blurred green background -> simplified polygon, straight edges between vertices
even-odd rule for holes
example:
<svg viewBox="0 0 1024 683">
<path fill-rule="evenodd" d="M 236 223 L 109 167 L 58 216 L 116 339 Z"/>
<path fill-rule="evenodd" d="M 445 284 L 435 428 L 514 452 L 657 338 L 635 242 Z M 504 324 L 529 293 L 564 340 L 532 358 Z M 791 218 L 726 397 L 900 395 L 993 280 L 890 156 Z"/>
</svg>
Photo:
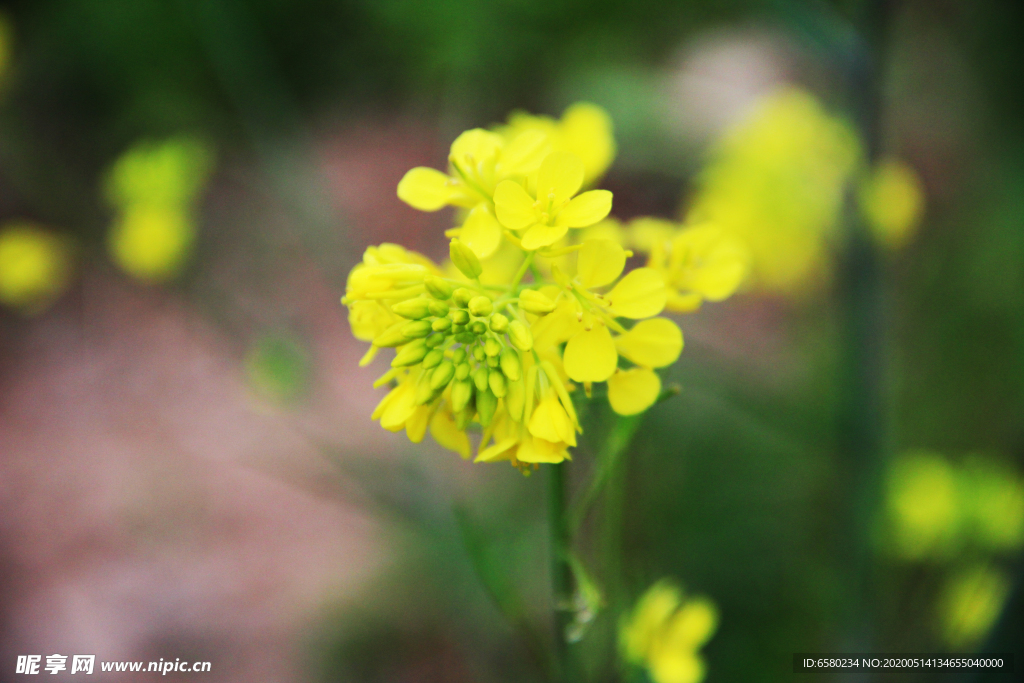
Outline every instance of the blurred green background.
<svg viewBox="0 0 1024 683">
<path fill-rule="evenodd" d="M 789 681 L 794 652 L 1013 652 L 1024 636 L 1024 167 L 1024 4 L 943 0 L 796 2 L 290 0 L 30 0 L 4 3 L 0 48 L 0 233 L 22 235 L 0 248 L 0 479 L 11 482 L 0 500 L 0 619 L 8 632 L 0 680 L 11 680 L 15 654 L 94 648 L 99 659 L 193 656 L 212 660 L 216 680 L 457 681 L 544 680 L 544 649 L 550 627 L 542 481 L 499 466 L 474 465 L 377 429 L 368 416 L 378 398 L 338 304 L 348 271 L 368 245 L 392 240 L 441 258 L 446 224 L 399 204 L 394 185 L 414 165 L 442 166 L 449 142 L 465 128 L 496 124 L 518 109 L 556 116 L 578 99 L 604 106 L 614 121 L 619 154 L 602 186 L 615 191 L 615 216 L 680 218 L 701 191 L 720 141 L 761 98 L 784 86 L 798 86 L 859 134 L 870 160 L 895 157 L 915 171 L 924 203 L 922 219 L 901 249 L 866 244 L 848 214 L 822 229 L 829 271 L 781 291 L 751 284 L 732 300 L 680 320 L 687 348 L 666 379 L 682 390 L 646 416 L 627 463 L 621 556 L 600 556 L 601 513 L 585 527 L 578 546 L 602 581 L 609 562 L 621 564 L 623 580 L 610 599 L 625 608 L 656 580 L 670 576 L 719 605 L 721 625 L 705 650 L 709 681 Z M 610 609 L 599 614 L 580 646 L 593 680 L 623 680 L 612 663 L 616 624 Z M 595 403 L 570 475 L 574 492 L 583 487 L 608 418 Z M 916 672 L 876 680 L 1004 680 L 976 674 Z M 814 201 L 798 189 L 781 201 Z"/>
</svg>

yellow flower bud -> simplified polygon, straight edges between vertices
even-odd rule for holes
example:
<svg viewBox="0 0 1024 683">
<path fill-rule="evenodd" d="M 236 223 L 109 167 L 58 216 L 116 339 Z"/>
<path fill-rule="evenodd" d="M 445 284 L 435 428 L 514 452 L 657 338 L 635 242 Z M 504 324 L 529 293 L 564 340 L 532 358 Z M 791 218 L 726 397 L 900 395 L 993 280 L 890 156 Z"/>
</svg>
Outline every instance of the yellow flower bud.
<svg viewBox="0 0 1024 683">
<path fill-rule="evenodd" d="M 456 324 L 464 325 L 468 323 L 470 319 L 468 312 L 461 309 L 456 309 L 449 312 L 449 318 Z"/>
<path fill-rule="evenodd" d="M 500 354 L 502 347 L 500 343 L 496 339 L 488 338 L 484 344 L 484 348 L 485 354 L 489 357 L 495 357 Z"/>
<path fill-rule="evenodd" d="M 480 422 L 483 427 L 488 427 L 494 415 L 497 405 L 498 398 L 488 388 L 477 393 L 476 405 Z"/>
<path fill-rule="evenodd" d="M 483 321 L 477 320 L 472 323 L 468 328 L 476 335 L 480 335 L 484 334 L 487 330 L 487 326 Z"/>
<path fill-rule="evenodd" d="M 502 352 L 500 358 L 500 365 L 503 372 L 509 380 L 515 381 L 521 379 L 521 363 L 517 352 L 506 347 Z"/>
<path fill-rule="evenodd" d="M 465 348 L 460 347 L 453 352 L 452 359 L 453 363 L 457 365 L 461 363 L 465 360 L 467 354 Z"/>
<path fill-rule="evenodd" d="M 480 346 L 475 346 L 472 351 L 473 357 L 478 361 L 484 361 L 485 357 L 484 351 Z"/>
<path fill-rule="evenodd" d="M 428 348 L 423 340 L 415 340 L 402 347 L 391 364 L 392 367 L 400 367 L 413 365 L 420 362 L 426 355 Z"/>
<path fill-rule="evenodd" d="M 473 381 L 478 391 L 483 391 L 488 388 L 489 376 L 489 372 L 486 367 L 480 366 L 473 373 Z"/>
<path fill-rule="evenodd" d="M 453 293 L 452 298 L 455 304 L 460 307 L 466 307 L 468 303 L 475 295 L 472 291 L 464 287 L 460 287 Z"/>
<path fill-rule="evenodd" d="M 479 259 L 472 249 L 462 243 L 458 239 L 453 239 L 450 244 L 450 258 L 453 264 L 467 277 L 471 279 L 477 279 L 483 271 Z"/>
<path fill-rule="evenodd" d="M 411 320 L 419 320 L 426 317 L 430 314 L 429 310 L 430 300 L 423 298 L 415 298 L 399 302 L 392 306 L 392 311 L 398 315 Z"/>
<path fill-rule="evenodd" d="M 428 307 L 431 315 L 439 317 L 443 317 L 447 315 L 450 309 L 448 305 L 440 301 L 431 301 Z"/>
<path fill-rule="evenodd" d="M 490 368 L 499 368 L 499 361 L 498 357 L 494 356 L 489 356 L 486 360 L 486 365 Z"/>
<path fill-rule="evenodd" d="M 499 334 L 503 333 L 507 330 L 509 322 L 507 317 L 500 313 L 496 313 L 490 317 L 490 326 L 491 330 Z"/>
<path fill-rule="evenodd" d="M 446 331 L 451 328 L 452 323 L 450 319 L 446 317 L 442 317 L 434 320 L 431 326 L 434 331 L 442 332 Z"/>
<path fill-rule="evenodd" d="M 424 369 L 430 369 L 436 367 L 444 358 L 444 354 L 442 350 L 436 348 L 429 351 L 425 356 L 422 362 Z"/>
<path fill-rule="evenodd" d="M 406 337 L 412 339 L 426 337 L 432 330 L 430 321 L 424 320 L 417 320 L 403 325 L 402 332 Z"/>
<path fill-rule="evenodd" d="M 480 317 L 484 317 L 488 316 L 492 313 L 493 307 L 491 299 L 485 296 L 481 295 L 472 298 L 468 303 L 469 311 L 475 316 Z"/>
<path fill-rule="evenodd" d="M 453 411 L 457 413 L 463 410 L 469 403 L 473 395 L 473 385 L 471 381 L 467 380 L 462 380 L 454 383 L 452 387 L 451 394 L 452 407 Z"/>
<path fill-rule="evenodd" d="M 455 378 L 460 381 L 466 380 L 470 376 L 471 368 L 469 364 L 464 362 L 460 362 L 457 366 L 455 372 Z"/>
<path fill-rule="evenodd" d="M 435 348 L 441 345 L 444 341 L 445 335 L 438 332 L 435 332 L 426 337 L 425 342 L 428 348 Z"/>
<path fill-rule="evenodd" d="M 455 373 L 454 365 L 450 360 L 445 360 L 434 370 L 430 377 L 430 385 L 432 389 L 439 390 L 446 386 L 451 380 Z"/>
<path fill-rule="evenodd" d="M 408 342 L 409 340 L 402 331 L 407 322 L 403 321 L 393 325 L 372 340 L 373 345 L 377 347 L 396 347 Z"/>
<path fill-rule="evenodd" d="M 525 404 L 525 385 L 521 378 L 516 380 L 510 380 L 506 382 L 506 391 L 505 402 L 509 415 L 514 421 L 518 422 L 522 421 L 523 411 Z"/>
<path fill-rule="evenodd" d="M 526 289 L 519 293 L 519 306 L 521 309 L 534 314 L 543 315 L 551 312 L 554 308 L 554 302 L 544 294 L 538 291 Z"/>
<path fill-rule="evenodd" d="M 433 275 L 428 275 L 424 280 L 427 291 L 435 298 L 443 301 L 449 299 L 452 295 L 454 287 L 439 277 Z"/>
<path fill-rule="evenodd" d="M 506 394 L 506 383 L 504 375 L 498 370 L 491 370 L 488 375 L 488 384 L 490 389 L 496 397 L 503 398 Z"/>
<path fill-rule="evenodd" d="M 510 339 L 513 345 L 521 351 L 529 351 L 532 349 L 533 339 L 529 330 L 520 320 L 515 320 L 510 323 L 508 333 Z"/>
<path fill-rule="evenodd" d="M 435 397 L 436 392 L 426 380 L 426 372 L 417 385 L 414 400 L 415 405 L 424 405 L 430 402 Z"/>
</svg>

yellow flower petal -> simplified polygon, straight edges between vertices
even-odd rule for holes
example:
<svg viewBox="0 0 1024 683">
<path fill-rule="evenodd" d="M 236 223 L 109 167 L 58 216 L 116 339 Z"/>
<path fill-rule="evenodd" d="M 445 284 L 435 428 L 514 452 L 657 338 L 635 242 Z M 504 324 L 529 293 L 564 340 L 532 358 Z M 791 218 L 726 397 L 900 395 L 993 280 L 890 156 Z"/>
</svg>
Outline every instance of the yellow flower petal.
<svg viewBox="0 0 1024 683">
<path fill-rule="evenodd" d="M 516 454 L 517 459 L 525 463 L 544 463 L 553 464 L 561 462 L 569 457 L 564 443 L 551 442 L 539 437 L 529 437 L 523 439 Z"/>
<path fill-rule="evenodd" d="M 383 428 L 389 431 L 396 432 L 404 428 L 406 421 L 410 418 L 417 407 L 415 403 L 415 382 L 406 380 L 392 391 L 386 399 L 387 403 L 382 402 L 378 409 L 383 408 L 380 417 L 380 423 Z"/>
<path fill-rule="evenodd" d="M 667 297 L 666 287 L 662 275 L 651 268 L 637 268 L 626 275 L 607 295 L 612 311 L 619 316 L 636 319 L 644 318 L 656 315 L 664 309 Z"/>
<path fill-rule="evenodd" d="M 451 146 L 449 159 L 459 165 L 464 172 L 468 172 L 483 162 L 492 161 L 500 151 L 503 145 L 503 140 L 500 135 L 486 130 L 477 128 L 466 131 L 457 137 Z"/>
<path fill-rule="evenodd" d="M 539 170 L 536 196 L 545 205 L 549 200 L 555 205 L 559 205 L 573 197 L 582 185 L 584 173 L 583 165 L 579 158 L 572 154 L 566 152 L 556 151 L 547 156 L 542 163 Z"/>
<path fill-rule="evenodd" d="M 607 112 L 593 104 L 582 102 L 570 106 L 563 114 L 560 128 L 563 136 L 563 146 L 581 159 L 585 170 L 585 181 L 588 185 L 601 176 L 611 163 L 616 151 L 611 119 Z"/>
<path fill-rule="evenodd" d="M 566 226 L 552 225 L 546 225 L 538 223 L 529 228 L 523 236 L 522 241 L 523 248 L 530 251 L 553 244 L 562 238 L 567 233 L 568 229 Z"/>
<path fill-rule="evenodd" d="M 544 132 L 537 130 L 526 130 L 513 138 L 503 149 L 501 157 L 500 172 L 502 176 L 517 175 L 526 175 L 536 170 L 550 150 L 550 138 Z"/>
<path fill-rule="evenodd" d="M 431 408 L 427 405 L 415 407 L 415 409 L 406 421 L 405 426 L 406 433 L 411 442 L 416 443 L 422 442 L 426 433 L 430 419 Z"/>
<path fill-rule="evenodd" d="M 458 429 L 450 410 L 445 409 L 436 411 L 430 423 L 430 432 L 435 441 L 443 447 L 456 452 L 464 459 L 469 459 L 471 452 L 471 446 L 467 434 L 463 431 Z"/>
<path fill-rule="evenodd" d="M 632 415 L 640 413 L 648 409 L 656 401 L 661 390 L 661 381 L 657 374 L 652 370 L 644 368 L 634 368 L 629 370 L 616 373 L 607 379 L 609 403 L 614 411 L 621 415 Z"/>
<path fill-rule="evenodd" d="M 534 322 L 531 328 L 535 346 L 540 349 L 552 346 L 566 341 L 583 327 L 576 316 L 576 310 L 572 301 L 563 299 L 556 306 L 554 311 Z"/>
<path fill-rule="evenodd" d="M 681 331 L 674 321 L 664 318 L 653 318 L 638 322 L 635 326 L 624 334 L 616 338 L 616 345 L 619 352 L 635 364 L 649 368 L 664 367 L 676 362 L 683 348 L 683 337 Z"/>
<path fill-rule="evenodd" d="M 717 627 L 718 621 L 718 613 L 714 604 L 706 598 L 700 597 L 687 601 L 673 616 L 665 633 L 666 645 L 677 650 L 695 650 L 703 645 L 712 635 Z"/>
<path fill-rule="evenodd" d="M 562 442 L 572 446 L 576 446 L 576 441 L 574 427 L 554 392 L 540 402 L 534 410 L 529 423 L 529 430 L 531 434 L 551 442 Z"/>
<path fill-rule="evenodd" d="M 684 650 L 680 651 L 664 648 L 659 650 L 650 663 L 650 674 L 654 683 L 699 683 L 704 677 L 704 665 L 702 659 L 693 652 Z"/>
<path fill-rule="evenodd" d="M 505 179 L 496 186 L 494 200 L 497 219 L 507 228 L 514 230 L 521 230 L 537 222 L 537 215 L 534 206 L 534 200 L 519 183 Z"/>
<path fill-rule="evenodd" d="M 606 190 L 592 190 L 574 197 L 558 214 L 556 220 L 557 224 L 573 228 L 580 228 L 590 226 L 603 220 L 610 213 L 612 205 L 612 193 Z"/>
<path fill-rule="evenodd" d="M 494 462 L 502 460 L 510 460 L 516 453 L 516 449 L 519 443 L 518 437 L 507 437 L 499 441 L 484 449 L 479 453 L 474 462 Z"/>
<path fill-rule="evenodd" d="M 588 289 L 606 285 L 614 281 L 621 273 L 625 265 L 626 257 L 624 250 L 618 243 L 605 239 L 592 239 L 585 242 L 578 253 L 577 274 L 582 285 Z"/>
<path fill-rule="evenodd" d="M 627 624 L 620 633 L 621 644 L 628 660 L 639 665 L 646 661 L 658 635 L 662 631 L 672 615 L 681 604 L 682 596 L 680 589 L 670 581 L 661 580 L 651 586 L 638 601 Z"/>
<path fill-rule="evenodd" d="M 487 205 L 481 204 L 472 210 L 463 225 L 459 237 L 460 241 L 471 248 L 480 259 L 486 259 L 496 251 L 501 241 L 502 231 L 501 226 Z"/>
<path fill-rule="evenodd" d="M 582 330 L 576 333 L 567 343 L 563 356 L 565 371 L 572 380 L 579 382 L 596 382 L 605 381 L 614 373 L 617 363 L 617 353 L 610 333 L 604 325 L 597 323 L 590 331 Z"/>
<path fill-rule="evenodd" d="M 407 172 L 398 185 L 397 194 L 400 199 L 414 208 L 424 211 L 436 211 L 447 205 L 453 194 L 453 187 L 449 183 L 449 177 L 440 171 L 426 167 L 416 167 Z"/>
</svg>

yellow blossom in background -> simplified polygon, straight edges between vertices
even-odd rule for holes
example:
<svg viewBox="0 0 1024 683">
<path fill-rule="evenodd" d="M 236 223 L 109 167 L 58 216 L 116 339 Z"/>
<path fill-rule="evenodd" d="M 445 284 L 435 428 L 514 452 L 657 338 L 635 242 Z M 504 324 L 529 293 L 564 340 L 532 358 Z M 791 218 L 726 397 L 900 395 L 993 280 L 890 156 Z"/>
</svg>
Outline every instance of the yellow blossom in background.
<svg viewBox="0 0 1024 683">
<path fill-rule="evenodd" d="M 973 647 L 979 643 L 995 624 L 1009 595 L 1011 583 L 1005 572 L 988 565 L 981 564 L 957 572 L 949 578 L 940 599 L 939 622 L 943 639 L 953 650 Z"/>
<path fill-rule="evenodd" d="M 949 555 L 958 539 L 962 517 L 958 499 L 956 475 L 952 466 L 940 455 L 924 451 L 916 451 L 905 454 L 896 460 L 891 469 L 887 484 L 887 504 L 895 550 L 901 556 L 908 559 L 920 559 L 929 555 Z"/>
<path fill-rule="evenodd" d="M 131 205 L 113 225 L 108 235 L 108 245 L 112 257 L 122 270 L 140 280 L 152 282 L 166 281 L 177 274 L 185 263 L 195 239 L 195 227 L 189 216 L 180 210 L 157 205 Z"/>
<path fill-rule="evenodd" d="M 896 159 L 886 159 L 861 181 L 859 188 L 859 202 L 865 218 L 877 241 L 886 248 L 896 250 L 906 245 L 913 237 L 924 210 L 924 193 L 921 181 L 912 167 Z"/>
<path fill-rule="evenodd" d="M 130 149 L 115 162 L 106 178 L 105 193 L 108 203 L 118 211 L 108 235 L 108 246 L 112 259 L 123 270 L 137 279 L 148 282 L 166 281 L 177 275 L 186 264 L 195 240 L 196 225 L 195 206 L 212 170 L 213 154 L 201 141 L 188 137 L 179 137 L 160 143 L 141 143 Z"/>
<path fill-rule="evenodd" d="M 769 94 L 757 103 L 745 118 L 725 133 L 713 150 L 710 162 L 698 178 L 698 191 L 686 215 L 686 222 L 693 225 L 709 223 L 741 239 L 750 248 L 753 284 L 771 291 L 794 292 L 808 280 L 831 270 L 829 239 L 836 228 L 843 204 L 846 186 L 861 157 L 860 144 L 848 123 L 828 114 L 811 94 L 792 87 Z"/>
<path fill-rule="evenodd" d="M 732 296 L 745 279 L 749 271 L 750 255 L 742 241 L 712 224 L 679 227 L 669 221 L 651 218 L 633 220 L 629 227 L 632 243 L 649 254 L 647 265 L 663 274 L 669 291 L 666 307 L 674 312 L 690 312 L 698 309 L 704 301 L 720 301 Z"/>
<path fill-rule="evenodd" d="M 939 454 L 926 451 L 912 451 L 899 456 L 890 467 L 886 485 L 886 501 L 889 537 L 896 555 L 908 560 L 945 559 L 969 545 L 987 552 L 1012 552 L 1024 547 L 1024 477 L 1000 460 L 974 455 L 955 465 Z"/>
<path fill-rule="evenodd" d="M 622 620 L 619 630 L 620 647 L 626 660 L 632 664 L 646 668 L 654 683 L 698 683 L 705 677 L 705 666 L 699 651 L 715 632 L 718 621 L 718 613 L 713 603 L 705 597 L 684 598 L 682 590 L 670 581 L 662 580 L 650 587 L 637 603 L 632 613 Z"/>
<path fill-rule="evenodd" d="M 658 369 L 673 364 L 683 349 L 683 335 L 676 322 L 660 316 L 670 298 L 697 293 L 702 299 L 719 300 L 733 293 L 746 270 L 735 264 L 736 242 L 707 228 L 672 231 L 667 243 L 656 247 L 659 267 L 628 268 L 627 231 L 609 215 L 613 195 L 604 189 L 582 190 L 603 174 L 614 153 L 610 120 L 594 105 L 575 105 L 558 121 L 518 114 L 496 131 L 474 129 L 461 134 L 452 145 L 447 172 L 423 167 L 410 170 L 398 184 L 398 198 L 425 212 L 455 205 L 460 225 L 449 231 L 449 260 L 442 265 L 393 243 L 370 247 L 349 275 L 344 298 L 354 336 L 371 344 L 360 364 L 369 364 L 383 348 L 395 348 L 391 366 L 373 385 L 390 387 L 371 416 L 386 430 L 403 431 L 416 443 L 428 433 L 441 445 L 477 462 L 508 461 L 519 468 L 568 460 L 582 430 L 572 398 L 580 387 L 590 397 L 594 384 L 606 382 L 609 405 L 617 414 L 632 415 L 648 410 L 662 393 Z M 468 432 L 478 429 L 481 437 L 473 445 Z"/>
<path fill-rule="evenodd" d="M 0 303 L 28 314 L 38 313 L 46 309 L 66 288 L 69 283 L 71 272 L 71 254 L 66 240 L 42 228 L 29 223 L 13 223 L 0 228 Z"/>
<path fill-rule="evenodd" d="M 1015 551 L 1024 547 L 1024 477 L 1005 463 L 989 458 L 974 456 L 965 461 L 961 469 L 961 495 L 968 526 L 968 532 L 981 547 L 995 552 Z"/>
</svg>

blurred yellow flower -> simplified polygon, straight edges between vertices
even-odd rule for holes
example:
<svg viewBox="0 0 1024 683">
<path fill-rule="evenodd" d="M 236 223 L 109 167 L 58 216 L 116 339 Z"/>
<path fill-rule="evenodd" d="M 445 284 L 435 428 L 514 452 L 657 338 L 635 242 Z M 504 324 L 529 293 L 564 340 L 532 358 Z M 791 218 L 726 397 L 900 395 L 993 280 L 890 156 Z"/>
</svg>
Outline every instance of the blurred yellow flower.
<svg viewBox="0 0 1024 683">
<path fill-rule="evenodd" d="M 958 497 L 956 476 L 953 467 L 940 455 L 925 451 L 913 451 L 902 455 L 893 463 L 887 483 L 887 505 L 892 530 L 895 553 L 907 559 L 920 559 L 932 555 L 944 556 L 950 553 L 958 539 L 962 518 Z"/>
<path fill-rule="evenodd" d="M 969 523 L 969 532 L 977 541 L 980 546 L 992 551 L 1014 551 L 1024 547 L 1024 478 L 1005 463 L 989 458 L 974 456 L 965 461 L 961 473 L 963 503 Z"/>
<path fill-rule="evenodd" d="M 182 210 L 156 205 L 139 204 L 130 206 L 113 225 L 108 235 L 109 250 L 114 261 L 122 270 L 140 280 L 150 282 L 166 281 L 179 273 L 189 255 L 195 236 L 195 228 L 189 217 Z"/>
<path fill-rule="evenodd" d="M 754 285 L 774 291 L 793 292 L 812 277 L 830 271 L 829 239 L 838 222 L 848 181 L 861 157 L 860 145 L 850 125 L 826 113 L 816 99 L 806 92 L 789 87 L 766 96 L 751 111 L 749 115 L 724 134 L 713 151 L 711 161 L 699 177 L 697 194 L 687 214 L 687 224 L 711 223 L 726 232 L 739 236 L 751 251 Z"/>
<path fill-rule="evenodd" d="M 989 552 L 1010 552 L 1024 547 L 1024 477 L 1000 461 L 976 455 L 967 458 L 957 467 L 940 455 L 926 451 L 912 451 L 898 457 L 889 470 L 886 500 L 894 552 L 905 559 L 947 558 L 968 544 Z"/>
<path fill-rule="evenodd" d="M 622 620 L 619 631 L 621 649 L 626 660 L 633 664 L 645 667 L 654 683 L 699 683 L 705 676 L 705 666 L 699 651 L 716 630 L 718 621 L 717 609 L 709 599 L 700 596 L 684 600 L 681 588 L 666 580 L 662 580 L 650 587 L 637 603 L 632 613 Z"/>
<path fill-rule="evenodd" d="M 861 182 L 859 188 L 859 200 L 864 215 L 878 242 L 886 248 L 895 250 L 904 247 L 912 238 L 924 211 L 924 193 L 921 181 L 912 167 L 896 159 L 885 159 Z"/>
<path fill-rule="evenodd" d="M 1003 609 L 1011 587 L 1009 578 L 1004 572 L 983 563 L 958 572 L 949 578 L 940 600 L 939 622 L 942 636 L 948 645 L 953 649 L 971 648 L 981 641 L 995 623 Z"/>
<path fill-rule="evenodd" d="M 0 303 L 28 314 L 34 314 L 46 309 L 67 288 L 71 273 L 71 256 L 69 248 L 64 239 L 37 226 L 27 223 L 13 223 L 0 228 Z"/>
<path fill-rule="evenodd" d="M 137 279 L 147 282 L 167 281 L 180 273 L 187 261 L 195 240 L 194 205 L 206 183 L 213 165 L 213 154 L 201 141 L 188 137 L 178 137 L 159 143 L 141 143 L 128 150 L 113 164 L 105 184 L 106 199 L 118 212 L 108 235 L 108 246 L 112 259 L 123 270 Z"/>
</svg>

